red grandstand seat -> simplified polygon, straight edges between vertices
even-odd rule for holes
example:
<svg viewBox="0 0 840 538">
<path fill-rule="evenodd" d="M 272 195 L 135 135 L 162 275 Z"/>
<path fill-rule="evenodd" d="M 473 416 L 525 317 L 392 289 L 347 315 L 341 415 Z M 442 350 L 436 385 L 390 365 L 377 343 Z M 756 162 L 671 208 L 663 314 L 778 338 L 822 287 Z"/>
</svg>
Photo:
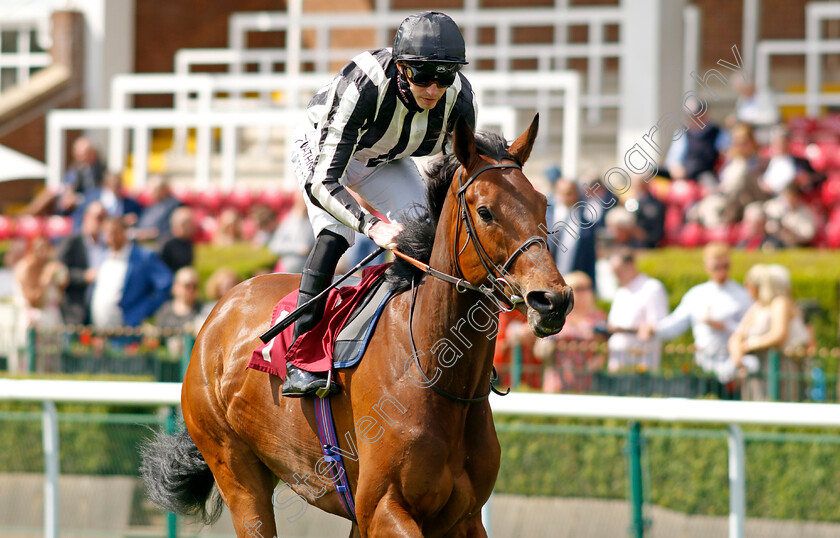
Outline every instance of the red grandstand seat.
<svg viewBox="0 0 840 538">
<path fill-rule="evenodd" d="M 695 181 L 676 180 L 671 183 L 666 202 L 669 205 L 675 205 L 685 209 L 699 199 L 702 195 L 700 186 Z"/>
<path fill-rule="evenodd" d="M 43 233 L 44 229 L 44 222 L 41 218 L 33 216 L 23 216 L 17 219 L 17 237 L 30 239 Z"/>
<path fill-rule="evenodd" d="M 243 214 L 247 212 L 253 202 L 257 199 L 251 191 L 244 187 L 236 187 L 225 195 L 223 198 L 223 205 L 226 207 L 233 207 Z"/>
<path fill-rule="evenodd" d="M 806 117 L 797 117 L 791 119 L 788 123 L 788 127 L 791 132 L 800 132 L 809 133 L 815 130 L 817 126 L 817 122 L 814 118 Z"/>
<path fill-rule="evenodd" d="M 196 236 L 196 242 L 210 242 L 213 238 L 218 230 L 219 226 L 218 220 L 215 216 L 209 215 L 201 219 L 199 222 L 198 230 Z"/>
<path fill-rule="evenodd" d="M 825 233 L 824 235 L 823 244 L 829 248 L 836 248 L 840 247 L 840 221 L 829 221 L 825 227 Z"/>
<path fill-rule="evenodd" d="M 196 193 L 195 204 L 205 208 L 211 213 L 217 213 L 220 209 L 222 205 L 223 197 L 217 188 L 207 188 Z"/>
<path fill-rule="evenodd" d="M 191 206 L 195 204 L 196 195 L 194 191 L 190 188 L 186 186 L 180 185 L 182 186 L 172 186 L 172 195 L 184 204 Z"/>
<path fill-rule="evenodd" d="M 244 239 L 249 240 L 253 239 L 257 231 L 257 225 L 255 221 L 251 218 L 245 218 L 242 222 L 242 234 Z"/>
<path fill-rule="evenodd" d="M 826 170 L 830 163 L 829 157 L 822 147 L 818 144 L 812 143 L 807 146 L 805 152 L 805 156 L 809 161 L 814 170 L 821 172 Z"/>
<path fill-rule="evenodd" d="M 835 206 L 840 202 L 840 175 L 835 174 L 826 179 L 821 188 L 821 200 L 823 205 L 827 210 L 832 211 Z"/>
<path fill-rule="evenodd" d="M 16 226 L 15 227 L 15 222 L 11 217 L 0 215 L 0 240 L 8 239 L 14 235 Z"/>
<path fill-rule="evenodd" d="M 151 191 L 146 187 L 144 187 L 134 193 L 132 197 L 145 208 L 152 204 L 153 197 Z"/>
<path fill-rule="evenodd" d="M 700 223 L 694 222 L 689 222 L 681 229 L 679 243 L 683 246 L 691 248 L 701 246 L 707 242 L 706 237 L 706 231 Z"/>
<path fill-rule="evenodd" d="M 65 216 L 54 215 L 47 218 L 44 229 L 47 236 L 52 239 L 55 239 L 67 237 L 71 235 L 73 231 L 73 221 L 71 217 Z"/>
</svg>

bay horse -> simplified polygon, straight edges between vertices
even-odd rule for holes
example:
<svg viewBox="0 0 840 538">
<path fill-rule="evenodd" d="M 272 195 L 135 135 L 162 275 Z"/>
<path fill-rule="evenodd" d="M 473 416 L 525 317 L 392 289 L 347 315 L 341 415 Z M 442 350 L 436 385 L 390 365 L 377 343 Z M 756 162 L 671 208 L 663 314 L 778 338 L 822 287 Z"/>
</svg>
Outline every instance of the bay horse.
<svg viewBox="0 0 840 538">
<path fill-rule="evenodd" d="M 572 294 L 546 248 L 545 219 L 546 201 L 521 170 L 532 149 L 539 123 L 536 116 L 529 129 L 509 146 L 500 136 L 473 132 L 463 120 L 455 126 L 451 153 L 431 166 L 426 217 L 407 222 L 398 242 L 400 251 L 426 259 L 433 272 L 426 275 L 398 259 L 388 277 L 409 289 L 394 296 L 385 307 L 364 357 L 357 366 L 336 372 L 343 390 L 331 398 L 333 414 L 351 488 L 356 510 L 350 537 L 485 537 L 480 511 L 492 492 L 500 464 L 500 449 L 488 400 L 499 307 L 515 307 L 525 315 L 533 332 L 540 338 L 560 331 L 573 304 Z M 197 337 L 181 392 L 185 432 L 172 436 L 161 434 L 144 449 L 142 468 L 150 499 L 170 511 L 196 515 L 210 523 L 219 517 L 222 500 L 228 505 L 238 537 L 254 536 L 255 527 L 267 538 L 276 534 L 271 494 L 280 479 L 314 506 L 349 519 L 331 482 L 315 478 L 321 455 L 312 399 L 282 398 L 279 379 L 246 367 L 277 301 L 298 287 L 300 275 L 273 274 L 252 278 L 232 290 L 213 310 Z"/>
</svg>

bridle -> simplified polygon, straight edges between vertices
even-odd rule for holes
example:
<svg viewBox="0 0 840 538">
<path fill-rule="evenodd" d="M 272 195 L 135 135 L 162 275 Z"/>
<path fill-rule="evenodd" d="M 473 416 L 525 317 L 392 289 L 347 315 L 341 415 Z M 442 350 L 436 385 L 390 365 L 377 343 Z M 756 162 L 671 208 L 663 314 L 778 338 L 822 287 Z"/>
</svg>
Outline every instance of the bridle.
<svg viewBox="0 0 840 538">
<path fill-rule="evenodd" d="M 455 252 L 455 262 L 456 276 L 437 270 L 396 250 L 393 253 L 431 276 L 455 285 L 457 291 L 462 294 L 468 290 L 480 293 L 504 306 L 501 311 L 509 312 L 515 308 L 518 303 L 524 302 L 523 294 L 516 283 L 509 282 L 506 277 L 519 255 L 529 249 L 531 245 L 540 244 L 547 250 L 548 246 L 544 237 L 532 236 L 515 249 L 501 266 L 496 265 L 480 241 L 473 218 L 468 209 L 466 198 L 466 190 L 481 173 L 493 169 L 514 169 L 521 170 L 521 165 L 514 163 L 499 163 L 485 166 L 470 175 L 466 182 L 462 182 L 462 165 L 456 172 L 459 187 L 457 191 L 459 217 L 453 239 L 453 252 Z M 471 242 L 491 282 L 490 288 L 484 285 L 474 285 L 465 279 L 460 263 L 460 256 Z M 458 247 L 458 239 L 462 225 L 466 229 L 467 238 L 463 246 Z"/>
<path fill-rule="evenodd" d="M 534 236 L 525 241 L 513 251 L 501 266 L 496 265 L 480 241 L 475 225 L 466 202 L 466 190 L 481 173 L 494 169 L 514 169 L 521 170 L 521 165 L 514 163 L 498 163 L 484 166 L 470 175 L 466 182 L 462 181 L 463 165 L 457 170 L 458 186 L 457 194 L 459 219 L 456 226 L 453 248 L 455 259 L 456 277 L 432 268 L 430 266 L 394 250 L 395 254 L 431 276 L 453 284 L 460 294 L 468 290 L 475 291 L 505 305 L 502 311 L 511 311 L 524 300 L 522 293 L 515 284 L 508 282 L 505 277 L 517 258 L 533 244 L 542 244 L 547 250 L 547 241 L 539 236 Z M 502 396 L 510 392 L 509 388 L 503 393 L 493 386 L 498 377 L 494 367 L 491 374 L 490 390 L 485 394 L 472 398 L 463 398 L 448 393 L 429 380 L 422 368 L 414 341 L 412 326 L 417 289 L 413 277 L 408 327 L 415 365 L 433 390 L 451 400 L 461 403 L 475 403 L 487 399 L 492 391 Z M 487 278 L 492 279 L 492 289 L 482 285 L 476 286 L 465 279 L 460 264 L 460 256 L 471 241 L 481 263 L 487 272 Z M 467 239 L 462 247 L 457 246 L 462 224 L 466 230 Z"/>
</svg>

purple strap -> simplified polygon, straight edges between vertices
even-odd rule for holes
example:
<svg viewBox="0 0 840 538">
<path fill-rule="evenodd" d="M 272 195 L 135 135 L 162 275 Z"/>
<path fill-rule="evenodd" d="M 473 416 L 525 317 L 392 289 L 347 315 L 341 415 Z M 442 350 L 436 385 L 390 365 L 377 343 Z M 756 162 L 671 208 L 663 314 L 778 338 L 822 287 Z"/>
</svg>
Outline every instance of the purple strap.
<svg viewBox="0 0 840 538">
<path fill-rule="evenodd" d="M 334 485 L 344 508 L 354 522 L 356 521 L 355 512 L 355 506 L 341 455 L 338 449 L 338 444 L 330 403 L 330 397 L 315 397 L 316 424 L 318 429 L 318 433 L 325 460 L 336 465 L 329 466 Z"/>
</svg>

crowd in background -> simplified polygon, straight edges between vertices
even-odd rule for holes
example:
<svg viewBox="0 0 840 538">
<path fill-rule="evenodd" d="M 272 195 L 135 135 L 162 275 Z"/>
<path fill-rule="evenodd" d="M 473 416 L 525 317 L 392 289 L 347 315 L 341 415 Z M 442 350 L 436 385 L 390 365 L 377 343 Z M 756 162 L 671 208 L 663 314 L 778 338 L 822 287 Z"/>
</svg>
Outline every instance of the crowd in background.
<svg viewBox="0 0 840 538">
<path fill-rule="evenodd" d="M 743 85 L 738 107 L 722 128 L 714 123 L 699 102 L 688 102 L 684 132 L 670 148 L 656 178 L 633 177 L 625 192 L 614 195 L 595 177 L 567 177 L 555 166 L 546 170 L 549 206 L 546 218 L 549 229 L 558 230 L 557 240 L 550 241 L 551 253 L 575 295 L 575 305 L 561 334 L 537 341 L 521 316 L 503 313 L 496 360 L 500 369 L 511 363 L 514 349 L 523 364 L 534 366 L 522 377 L 526 384 L 549 391 L 590 389 L 592 372 L 655 371 L 661 366 L 662 344 L 692 329 L 696 365 L 723 383 L 735 383 L 760 399 L 761 388 L 747 383 L 748 376 L 764 369 L 768 349 L 813 344 L 813 337 L 791 297 L 790 276 L 784 266 L 753 266 L 742 285 L 729 278 L 729 249 L 764 250 L 820 245 L 822 224 L 833 217 L 831 200 L 824 194 L 833 169 L 828 161 L 813 162 L 813 140 L 824 140 L 820 125 L 834 125 L 827 121 L 786 126 Z M 91 141 L 81 136 L 73 145 L 73 159 L 58 190 L 45 190 L 30 205 L 28 212 L 59 215 L 72 222 L 72 234 L 52 242 L 43 233 L 12 242 L 0 271 L 0 297 L 12 297 L 23 317 L 23 326 L 40 328 L 87 325 L 102 329 L 149 325 L 196 332 L 221 296 L 247 276 L 222 266 L 202 284 L 194 261 L 197 241 L 224 247 L 246 242 L 271 251 L 277 259 L 273 267 L 260 270 L 299 273 L 315 241 L 301 194 L 295 192 L 284 206 L 258 199 L 235 203 L 196 204 L 196 193 L 175 193 L 165 175 L 152 176 L 137 199 L 128 195 L 120 174 L 108 172 Z M 710 280 L 689 290 L 671 313 L 664 284 L 638 271 L 635 251 L 670 245 L 699 246 L 705 243 L 704 266 Z M 376 247 L 361 235 L 338 270 L 346 270 Z M 598 308 L 599 301 L 611 304 L 607 312 Z"/>
</svg>

